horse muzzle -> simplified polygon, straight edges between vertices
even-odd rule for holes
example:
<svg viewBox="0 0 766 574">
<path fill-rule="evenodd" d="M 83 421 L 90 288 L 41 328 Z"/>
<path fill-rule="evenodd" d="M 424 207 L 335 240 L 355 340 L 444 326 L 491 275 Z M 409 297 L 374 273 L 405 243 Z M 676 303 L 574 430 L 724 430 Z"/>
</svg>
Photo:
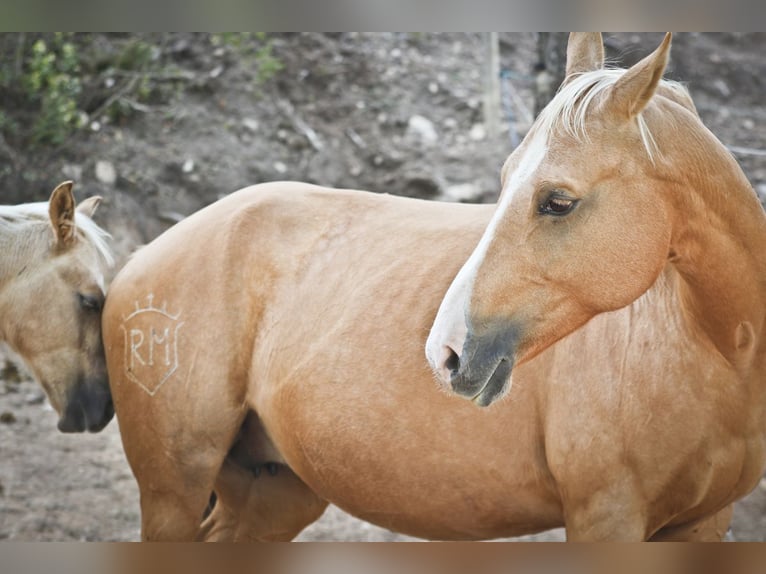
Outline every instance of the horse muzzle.
<svg viewBox="0 0 766 574">
<path fill-rule="evenodd" d="M 110 422 L 114 415 L 114 409 L 111 395 L 108 385 L 105 381 L 93 382 L 78 383 L 67 395 L 67 403 L 61 414 L 58 424 L 58 429 L 62 432 L 66 433 L 85 432 L 99 432 Z"/>
<path fill-rule="evenodd" d="M 514 352 L 518 337 L 516 328 L 494 328 L 487 329 L 481 335 L 469 330 L 460 356 L 450 350 L 453 355 L 446 357 L 445 370 L 449 372 L 449 384 L 453 392 L 472 401 L 479 406 L 486 407 L 505 395 L 510 388 L 511 376 L 515 361 Z"/>
</svg>

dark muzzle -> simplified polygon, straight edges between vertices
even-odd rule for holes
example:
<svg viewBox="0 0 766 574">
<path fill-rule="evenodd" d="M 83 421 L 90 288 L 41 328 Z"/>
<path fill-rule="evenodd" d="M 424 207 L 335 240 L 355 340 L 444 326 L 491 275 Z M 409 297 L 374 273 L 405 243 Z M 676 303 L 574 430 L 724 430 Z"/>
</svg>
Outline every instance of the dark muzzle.
<svg viewBox="0 0 766 574">
<path fill-rule="evenodd" d="M 453 357 L 450 384 L 455 393 L 471 400 L 478 405 L 484 407 L 488 406 L 501 397 L 508 389 L 514 362 L 514 353 L 517 337 L 517 330 L 513 328 L 499 328 L 495 327 L 478 334 L 470 328 L 467 336 L 461 355 Z"/>
<path fill-rule="evenodd" d="M 58 424 L 58 428 L 61 432 L 70 433 L 87 431 L 92 432 L 97 432 L 103 429 L 111 420 L 114 415 L 114 409 L 111 395 L 108 385 L 104 382 L 88 382 L 76 385 L 68 394 L 68 400 Z"/>
</svg>

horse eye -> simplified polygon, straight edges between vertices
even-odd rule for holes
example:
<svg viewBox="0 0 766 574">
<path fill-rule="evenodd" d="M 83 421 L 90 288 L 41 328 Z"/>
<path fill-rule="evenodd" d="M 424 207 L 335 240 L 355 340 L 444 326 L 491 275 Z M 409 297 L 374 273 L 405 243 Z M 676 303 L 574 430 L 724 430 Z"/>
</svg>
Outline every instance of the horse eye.
<svg viewBox="0 0 766 574">
<path fill-rule="evenodd" d="M 78 293 L 78 298 L 81 308 L 88 311 L 100 311 L 102 307 L 102 298 L 95 296 L 85 295 L 81 293 Z"/>
<path fill-rule="evenodd" d="M 558 196 L 554 196 L 548 198 L 544 203 L 540 205 L 540 213 L 542 214 L 559 216 L 568 214 L 573 209 L 577 202 L 576 200 L 566 198 Z"/>
</svg>

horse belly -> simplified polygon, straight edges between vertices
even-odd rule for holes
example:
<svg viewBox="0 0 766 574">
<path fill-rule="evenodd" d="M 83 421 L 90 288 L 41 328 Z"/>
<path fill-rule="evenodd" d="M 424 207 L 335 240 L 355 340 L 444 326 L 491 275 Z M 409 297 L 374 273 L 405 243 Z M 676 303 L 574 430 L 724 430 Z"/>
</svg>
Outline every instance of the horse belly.
<svg viewBox="0 0 766 574">
<path fill-rule="evenodd" d="M 409 370 L 409 378 L 393 374 L 377 377 L 370 373 L 387 371 L 356 369 L 355 375 L 345 377 L 316 365 L 267 385 L 271 389 L 261 394 L 257 409 L 282 458 L 315 493 L 355 516 L 398 532 L 431 539 L 484 539 L 527 534 L 559 526 L 562 522 L 560 505 L 545 464 L 539 437 L 534 436 L 534 424 L 525 425 L 512 439 L 497 429 L 509 428 L 508 418 L 529 421 L 529 416 L 515 412 L 511 404 L 503 401 L 497 408 L 482 410 L 465 400 L 447 395 L 435 386 L 428 371 Z M 526 402 L 521 398 L 515 404 L 522 409 Z"/>
<path fill-rule="evenodd" d="M 278 276 L 259 324 L 252 357 L 250 402 L 284 460 L 316 493 L 351 513 L 388 528 L 418 536 L 438 538 L 487 538 L 539 530 L 561 523 L 558 502 L 545 465 L 532 393 L 522 394 L 496 408 L 482 409 L 437 387 L 424 355 L 425 339 L 442 296 L 471 244 L 455 244 L 455 228 L 442 228 L 443 206 L 418 207 L 416 212 L 395 210 L 392 205 L 351 218 L 349 202 L 342 203 L 343 211 L 322 214 L 333 224 L 321 233 L 309 233 L 299 250 L 291 240 L 289 257 L 282 252 L 282 259 L 293 262 Z M 461 237 L 479 236 L 481 225 L 463 225 Z M 444 244 L 452 239 L 452 249 L 445 251 Z"/>
<path fill-rule="evenodd" d="M 279 433 L 279 448 L 293 470 L 320 496 L 355 516 L 394 531 L 429 539 L 484 539 L 527 534 L 561 525 L 560 508 L 531 476 L 522 482 L 511 471 L 505 474 L 499 461 L 477 461 L 467 454 L 433 447 L 428 440 L 419 441 L 411 436 L 408 445 L 396 445 L 406 432 L 390 419 L 386 428 L 371 424 L 367 417 L 344 416 L 342 420 L 309 415 L 304 417 L 291 417 L 289 434 Z"/>
</svg>

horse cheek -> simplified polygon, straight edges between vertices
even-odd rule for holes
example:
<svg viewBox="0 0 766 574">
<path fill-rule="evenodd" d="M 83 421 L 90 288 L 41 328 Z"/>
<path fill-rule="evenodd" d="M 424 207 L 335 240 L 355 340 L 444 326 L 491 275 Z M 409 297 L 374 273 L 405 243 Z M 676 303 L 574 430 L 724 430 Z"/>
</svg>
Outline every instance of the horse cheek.
<svg viewBox="0 0 766 574">
<path fill-rule="evenodd" d="M 622 308 L 636 300 L 653 285 L 666 263 L 670 240 L 669 226 L 660 205 L 645 205 L 638 212 L 611 213 L 601 219 L 602 225 L 591 227 L 588 242 L 590 246 L 586 257 L 589 261 L 577 267 L 581 272 L 579 292 L 583 294 L 586 306 L 598 312 L 606 312 Z M 607 208 L 611 211 L 618 211 L 617 206 Z"/>
</svg>

